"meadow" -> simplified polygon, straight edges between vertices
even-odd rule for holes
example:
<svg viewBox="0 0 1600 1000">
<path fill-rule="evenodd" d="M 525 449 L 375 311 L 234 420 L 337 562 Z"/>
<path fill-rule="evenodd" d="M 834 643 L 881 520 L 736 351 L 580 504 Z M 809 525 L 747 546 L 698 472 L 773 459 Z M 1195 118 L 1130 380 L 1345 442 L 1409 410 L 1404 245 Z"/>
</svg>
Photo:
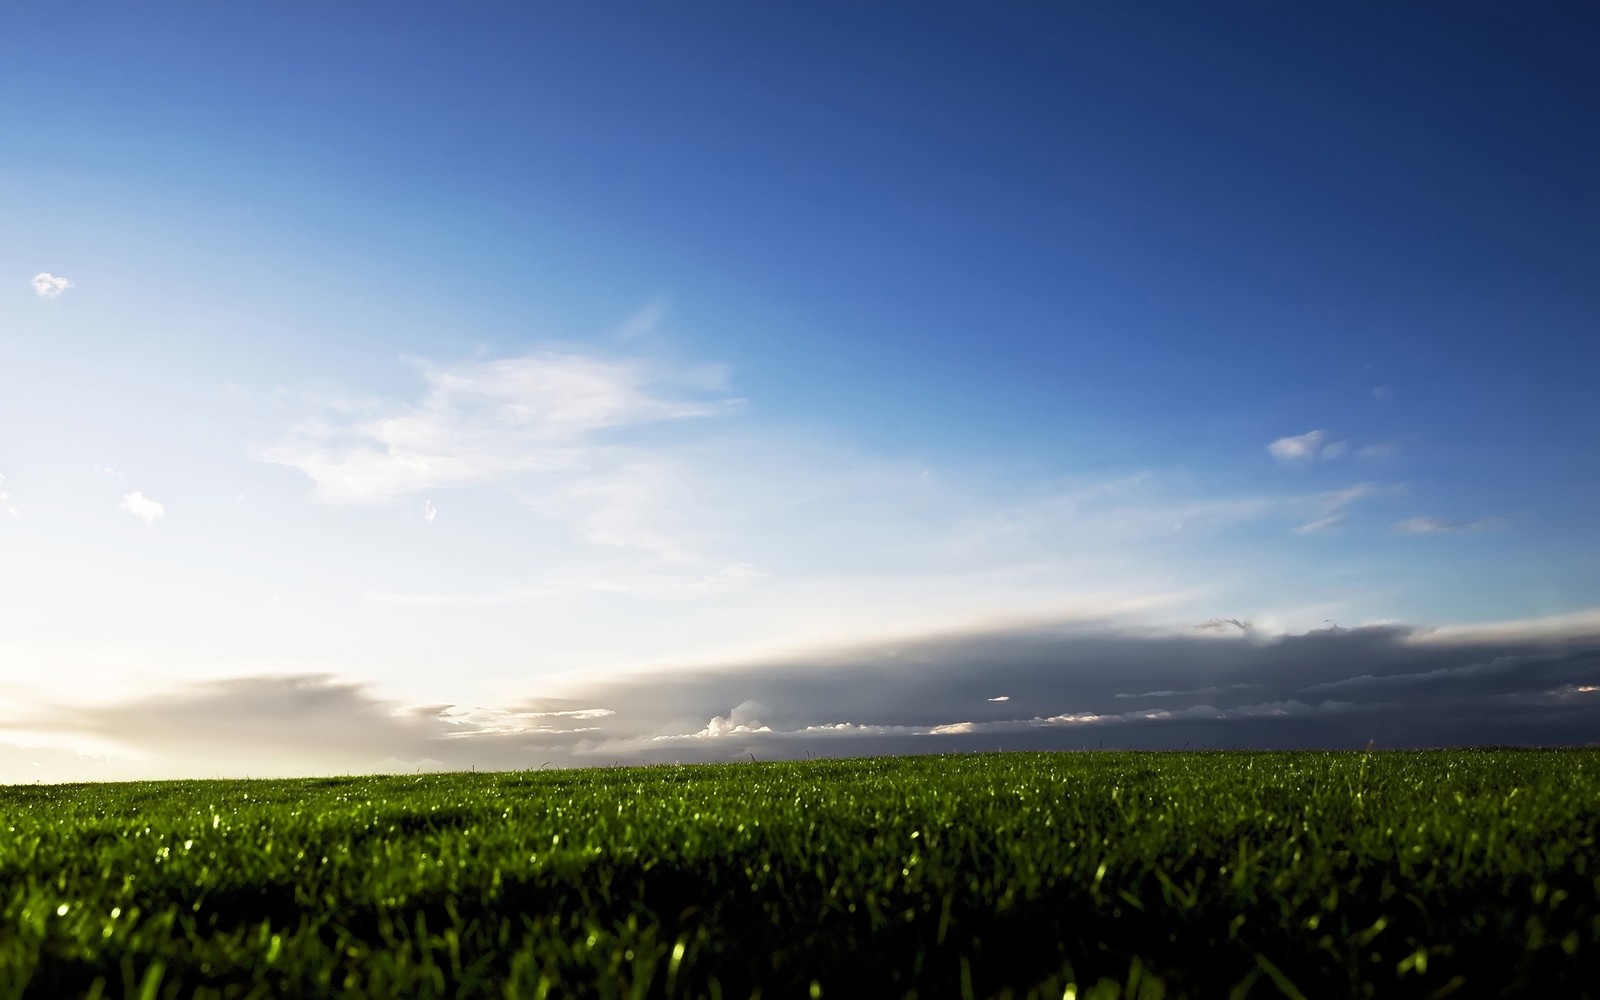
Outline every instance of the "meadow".
<svg viewBox="0 0 1600 1000">
<path fill-rule="evenodd" d="M 1023 753 L 473 774 L 0 787 L 0 998 L 483 997 L 1090 997 L 1095 998 L 1600 996 L 1600 750 L 1471 750 L 1402 752 Z"/>
</svg>

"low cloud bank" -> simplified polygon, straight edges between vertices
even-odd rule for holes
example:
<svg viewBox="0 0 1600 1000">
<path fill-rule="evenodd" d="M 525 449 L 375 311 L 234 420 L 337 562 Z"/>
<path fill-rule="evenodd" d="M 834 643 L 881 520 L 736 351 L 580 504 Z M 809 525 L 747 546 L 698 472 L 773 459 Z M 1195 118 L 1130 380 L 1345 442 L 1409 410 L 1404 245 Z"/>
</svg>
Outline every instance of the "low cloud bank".
<svg viewBox="0 0 1600 1000">
<path fill-rule="evenodd" d="M 26 719 L 0 720 L 8 740 L 44 733 L 56 741 L 76 735 L 129 749 L 115 776 L 130 768 L 150 776 L 359 772 L 376 770 L 506 768 L 996 749 L 1338 747 L 1600 743 L 1600 630 L 1497 632 L 1488 637 L 1449 638 L 1402 626 L 1377 626 L 1265 638 L 1242 622 L 1224 632 L 1206 625 L 1177 632 L 1137 635 L 1067 626 L 981 632 L 769 660 L 612 678 L 568 691 L 566 699 L 497 709 L 396 705 L 359 684 L 328 675 L 257 677 L 204 683 L 111 706 L 41 706 Z M 0 753 L 0 765 L 13 771 L 27 751 Z"/>
</svg>

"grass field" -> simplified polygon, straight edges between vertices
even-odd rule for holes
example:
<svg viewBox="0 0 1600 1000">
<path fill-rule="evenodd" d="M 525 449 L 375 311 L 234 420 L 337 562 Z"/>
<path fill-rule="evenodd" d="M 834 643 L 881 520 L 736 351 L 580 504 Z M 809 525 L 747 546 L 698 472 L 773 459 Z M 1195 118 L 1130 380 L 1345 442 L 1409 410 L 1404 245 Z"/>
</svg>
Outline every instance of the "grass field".
<svg viewBox="0 0 1600 1000">
<path fill-rule="evenodd" d="M 1600 750 L 1371 753 L 1130 753 L 1011 754 L 393 777 L 0 787 L 0 997 L 537 996 L 840 996 L 1257 997 L 1600 996 Z"/>
</svg>

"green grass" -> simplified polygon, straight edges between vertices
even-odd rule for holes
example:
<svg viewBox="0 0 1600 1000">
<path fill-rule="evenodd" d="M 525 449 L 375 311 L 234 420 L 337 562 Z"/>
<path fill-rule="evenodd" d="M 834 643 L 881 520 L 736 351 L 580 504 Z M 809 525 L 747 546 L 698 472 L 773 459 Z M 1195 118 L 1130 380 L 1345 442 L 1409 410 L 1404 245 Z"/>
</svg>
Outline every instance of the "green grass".
<svg viewBox="0 0 1600 1000">
<path fill-rule="evenodd" d="M 536 996 L 896 996 L 1259 997 L 1596 996 L 1600 987 L 1600 750 L 1372 753 L 1125 753 L 1013 754 L 368 778 L 0 787 L 0 997 Z"/>
</svg>

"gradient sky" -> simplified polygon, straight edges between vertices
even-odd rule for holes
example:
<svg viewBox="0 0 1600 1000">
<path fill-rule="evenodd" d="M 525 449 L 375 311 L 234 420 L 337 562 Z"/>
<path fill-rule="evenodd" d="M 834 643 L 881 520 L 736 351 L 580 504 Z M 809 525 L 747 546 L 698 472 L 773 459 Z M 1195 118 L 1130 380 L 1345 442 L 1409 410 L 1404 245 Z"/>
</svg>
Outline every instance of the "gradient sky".
<svg viewBox="0 0 1600 1000">
<path fill-rule="evenodd" d="M 159 4 L 6 9 L 0 20 L 0 781 L 314 772 L 975 748 L 992 733 L 1029 745 L 1328 745 L 1600 740 L 1600 411 L 1594 403 L 1600 286 L 1600 15 L 1592 5 L 1008 4 Z M 1446 703 L 1432 728 L 1401 722 Z"/>
</svg>

